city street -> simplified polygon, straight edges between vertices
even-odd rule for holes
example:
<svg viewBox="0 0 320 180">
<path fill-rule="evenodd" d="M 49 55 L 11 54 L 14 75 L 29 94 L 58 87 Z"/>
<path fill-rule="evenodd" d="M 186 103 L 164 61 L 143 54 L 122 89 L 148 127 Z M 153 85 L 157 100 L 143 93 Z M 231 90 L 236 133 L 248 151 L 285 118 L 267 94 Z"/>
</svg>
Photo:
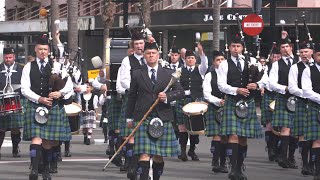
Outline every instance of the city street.
<svg viewBox="0 0 320 180">
<path fill-rule="evenodd" d="M 115 179 L 126 180 L 126 175 L 120 172 L 119 169 L 112 164 L 103 172 L 102 170 L 107 161 L 105 154 L 106 145 L 103 141 L 103 137 L 100 130 L 96 129 L 94 132 L 95 143 L 93 143 L 89 146 L 82 144 L 83 139 L 83 135 L 74 135 L 72 141 L 72 158 L 63 158 L 63 162 L 59 163 L 59 173 L 52 176 L 54 180 L 80 180 L 95 179 L 99 180 L 106 179 Z M 288 169 L 283 169 L 273 162 L 268 162 L 265 150 L 265 143 L 263 139 L 257 140 L 249 140 L 249 146 L 248 157 L 245 161 L 247 175 L 249 180 L 268 180 L 272 179 L 291 180 L 311 180 L 313 177 L 304 177 L 300 174 L 301 162 L 300 156 L 296 153 L 296 158 L 298 162 L 299 168 L 298 170 Z M 179 179 L 190 180 L 201 179 L 205 180 L 210 179 L 215 179 L 220 180 L 227 179 L 227 174 L 214 174 L 211 170 L 211 155 L 209 152 L 210 139 L 201 136 L 201 142 L 197 149 L 200 160 L 199 162 L 191 162 L 193 161 L 182 162 L 176 158 L 169 158 L 165 159 L 165 170 L 161 179 L 166 180 L 174 180 Z M 24 180 L 28 178 L 30 160 L 28 156 L 29 150 L 28 142 L 22 142 L 20 146 L 22 157 L 17 159 L 11 157 L 11 148 L 10 137 L 6 137 L 3 148 L 1 149 L 2 157 L 0 164 L 0 180 Z M 40 175 L 38 179 L 42 179 Z"/>
</svg>

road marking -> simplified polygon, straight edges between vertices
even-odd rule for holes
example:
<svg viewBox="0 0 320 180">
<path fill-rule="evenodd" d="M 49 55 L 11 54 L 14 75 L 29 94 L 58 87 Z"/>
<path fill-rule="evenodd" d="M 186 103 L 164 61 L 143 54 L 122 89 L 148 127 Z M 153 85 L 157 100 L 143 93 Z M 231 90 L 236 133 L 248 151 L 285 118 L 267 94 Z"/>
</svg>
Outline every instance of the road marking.
<svg viewBox="0 0 320 180">
<path fill-rule="evenodd" d="M 61 161 L 66 162 L 95 162 L 104 161 L 106 162 L 110 159 L 106 158 L 102 158 L 104 159 L 64 159 Z M 20 161 L 0 161 L 0 164 L 7 164 L 22 163 L 27 163 L 31 161 L 29 160 L 24 160 Z"/>
<path fill-rule="evenodd" d="M 1 147 L 12 147 L 12 141 L 11 140 L 7 140 L 5 138 Z"/>
</svg>

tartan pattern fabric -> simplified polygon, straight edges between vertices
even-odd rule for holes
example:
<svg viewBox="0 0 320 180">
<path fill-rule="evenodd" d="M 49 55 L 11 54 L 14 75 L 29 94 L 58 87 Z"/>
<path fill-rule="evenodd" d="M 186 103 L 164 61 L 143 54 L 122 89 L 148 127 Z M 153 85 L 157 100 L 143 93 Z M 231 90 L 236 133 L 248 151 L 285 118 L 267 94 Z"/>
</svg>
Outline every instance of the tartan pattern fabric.
<svg viewBox="0 0 320 180">
<path fill-rule="evenodd" d="M 151 138 L 147 131 L 148 126 L 148 122 L 156 116 L 152 115 L 149 115 L 145 121 L 139 128 L 137 131 L 134 136 L 135 137 L 134 152 L 134 153 L 138 155 L 142 154 L 157 155 L 164 157 L 172 157 L 177 156 L 180 154 L 179 145 L 174 132 L 171 121 L 167 122 L 164 122 L 164 135 L 157 139 Z"/>
<path fill-rule="evenodd" d="M 307 122 L 307 117 L 308 111 L 306 102 L 303 102 L 299 97 L 295 104 L 296 106 L 295 116 L 294 118 L 293 125 L 293 129 L 291 129 L 291 133 L 295 136 L 300 136 L 304 134 L 305 123 Z"/>
<path fill-rule="evenodd" d="M 96 115 L 95 111 L 91 110 L 93 111 L 82 111 L 81 116 L 81 128 L 96 128 Z"/>
<path fill-rule="evenodd" d="M 122 104 L 121 110 L 120 123 L 120 136 L 125 137 L 131 134 L 132 130 L 127 127 L 126 116 L 126 112 L 128 99 L 128 95 L 126 94 L 123 99 Z M 139 120 L 138 120 L 136 121 L 141 121 Z"/>
<path fill-rule="evenodd" d="M 184 99 L 176 100 L 175 113 L 176 111 L 176 123 L 177 121 L 178 125 L 180 125 L 184 124 L 185 121 L 188 121 L 188 116 L 184 114 L 182 109 L 185 105 L 189 103 L 194 102 L 192 99 L 193 98 L 188 97 Z M 199 98 L 198 101 L 204 101 L 204 98 Z"/>
<path fill-rule="evenodd" d="M 117 100 L 115 95 L 111 95 L 110 105 L 109 103 L 108 106 L 108 111 L 107 115 L 108 119 L 108 126 L 109 130 L 113 130 L 120 129 L 120 120 L 121 110 L 122 102 Z"/>
<path fill-rule="evenodd" d="M 270 103 L 274 100 L 275 96 L 275 93 L 269 92 L 268 91 L 262 96 L 261 107 L 261 122 L 262 124 L 266 124 L 272 121 L 273 112 L 271 111 L 270 110 L 270 106 L 269 108 Z"/>
<path fill-rule="evenodd" d="M 26 106 L 24 116 L 24 121 L 23 140 L 28 141 L 29 141 L 34 137 L 40 137 L 41 139 L 52 140 L 63 141 L 67 141 L 71 140 L 71 135 L 69 122 L 67 117 L 66 114 L 64 107 L 59 107 L 58 105 L 54 105 L 49 111 L 49 113 L 48 122 L 44 124 L 40 124 L 35 121 L 35 111 L 38 107 L 42 106 L 29 101 L 27 103 L 26 101 Z"/>
<path fill-rule="evenodd" d="M 275 104 L 275 109 L 273 113 L 273 115 L 272 126 L 277 127 L 282 127 L 293 128 L 293 124 L 295 113 L 296 112 L 292 112 L 288 111 L 286 106 L 287 100 L 284 95 L 278 94 L 276 94 L 275 99 L 276 103 Z"/>
<path fill-rule="evenodd" d="M 206 114 L 206 129 L 205 133 L 207 137 L 211 137 L 216 135 L 220 135 L 220 125 L 217 123 L 216 118 L 216 113 L 218 109 L 219 108 L 211 104 L 208 105 L 208 110 Z"/>
<path fill-rule="evenodd" d="M 262 136 L 262 128 L 257 116 L 256 111 L 255 103 L 253 99 L 247 101 L 249 111 L 248 114 L 247 118 L 238 118 L 235 112 L 236 107 L 236 103 L 237 103 L 231 95 L 228 95 L 225 101 L 225 103 L 223 109 L 223 113 L 221 125 L 221 134 L 219 135 L 236 135 L 244 137 L 257 138 L 261 138 Z"/>
<path fill-rule="evenodd" d="M 318 118 L 320 109 L 320 105 L 314 102 L 310 101 L 309 100 L 309 105 L 307 114 L 307 118 L 305 126 L 305 131 L 304 136 L 305 140 L 319 140 L 320 138 L 320 123 Z"/>
</svg>

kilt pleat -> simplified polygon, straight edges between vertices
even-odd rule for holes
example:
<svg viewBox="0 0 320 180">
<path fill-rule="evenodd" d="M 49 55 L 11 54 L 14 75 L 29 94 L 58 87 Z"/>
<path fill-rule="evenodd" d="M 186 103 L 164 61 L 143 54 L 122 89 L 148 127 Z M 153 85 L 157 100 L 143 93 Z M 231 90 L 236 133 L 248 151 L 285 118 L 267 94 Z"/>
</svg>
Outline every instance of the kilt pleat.
<svg viewBox="0 0 320 180">
<path fill-rule="evenodd" d="M 122 102 L 117 100 L 116 97 L 116 95 L 111 95 L 111 99 L 107 109 L 108 109 L 107 118 L 108 116 L 108 126 L 109 130 L 115 130 L 120 128 L 120 122 L 121 110 Z"/>
<path fill-rule="evenodd" d="M 133 130 L 127 127 L 126 116 L 126 112 L 128 99 L 128 95 L 126 94 L 123 99 L 122 104 L 121 110 L 120 123 L 120 136 L 125 137 L 131 134 L 132 131 Z"/>
<path fill-rule="evenodd" d="M 287 100 L 284 95 L 278 94 L 276 94 L 275 99 L 276 103 L 275 104 L 275 109 L 273 113 L 273 115 L 272 126 L 277 127 L 282 127 L 293 128 L 293 124 L 295 113 L 296 112 L 291 112 L 287 110 L 286 106 Z"/>
<path fill-rule="evenodd" d="M 293 123 L 293 128 L 291 130 L 292 135 L 297 136 L 305 135 L 304 134 L 304 130 L 307 119 L 307 117 L 308 111 L 306 102 L 304 102 L 299 98 L 298 98 L 295 105 L 296 105 L 295 110 L 295 115 Z"/>
<path fill-rule="evenodd" d="M 248 101 L 247 102 L 249 111 L 248 114 L 247 118 L 238 118 L 235 112 L 237 102 L 235 102 L 233 97 L 229 95 L 228 95 L 225 101 L 221 125 L 221 135 L 236 135 L 245 137 L 256 138 L 261 138 L 262 136 L 262 128 L 257 116 L 256 111 L 255 103 L 253 99 Z"/>
<path fill-rule="evenodd" d="M 81 127 L 79 128 L 96 128 L 96 115 L 95 111 L 91 110 L 92 111 L 82 111 L 81 116 Z"/>
<path fill-rule="evenodd" d="M 305 140 L 319 140 L 320 138 L 320 121 L 318 118 L 320 109 L 320 105 L 314 102 L 310 101 L 309 102 L 308 106 L 309 105 L 307 114 L 307 118 L 305 126 L 305 131 L 304 136 Z"/>
<path fill-rule="evenodd" d="M 48 122 L 44 124 L 40 124 L 35 121 L 35 111 L 38 107 L 42 106 L 29 101 L 26 103 L 25 114 L 24 112 L 23 140 L 30 141 L 32 138 L 37 137 L 48 140 L 67 141 L 71 140 L 71 135 L 69 121 L 66 114 L 65 110 L 63 106 L 61 107 L 58 105 L 54 105 L 49 111 L 49 113 Z"/>
<path fill-rule="evenodd" d="M 272 101 L 274 101 L 275 97 L 275 93 L 273 93 L 268 91 L 267 90 L 263 96 L 262 95 L 261 108 L 261 122 L 262 124 L 266 124 L 272 121 L 273 112 L 269 110 L 271 109 L 270 108 L 269 106 Z"/>
<path fill-rule="evenodd" d="M 171 121 L 167 122 L 164 122 L 164 135 L 157 139 L 150 137 L 147 131 L 148 131 L 148 123 L 151 119 L 155 117 L 156 116 L 149 115 L 151 116 L 148 116 L 145 122 L 139 127 L 138 131 L 134 134 L 135 140 L 134 149 L 134 153 L 138 155 L 142 154 L 157 155 L 164 157 L 171 157 L 178 156 L 180 153 L 178 141 L 177 141 Z"/>
<path fill-rule="evenodd" d="M 219 108 L 211 104 L 209 104 L 207 113 L 206 114 L 206 131 L 205 133 L 207 137 L 211 137 L 216 135 L 220 135 L 220 126 L 216 120 L 216 114 L 218 109 Z"/>
</svg>

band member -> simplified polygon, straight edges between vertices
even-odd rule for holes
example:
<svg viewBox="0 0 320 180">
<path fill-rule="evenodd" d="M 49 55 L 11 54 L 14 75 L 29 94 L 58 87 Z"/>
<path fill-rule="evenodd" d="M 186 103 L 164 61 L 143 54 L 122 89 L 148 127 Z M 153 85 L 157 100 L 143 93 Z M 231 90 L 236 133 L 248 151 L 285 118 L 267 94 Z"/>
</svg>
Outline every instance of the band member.
<svg viewBox="0 0 320 180">
<path fill-rule="evenodd" d="M 220 136 L 220 123 L 216 118 L 217 114 L 217 110 L 224 105 L 224 94 L 220 92 L 218 88 L 217 81 L 217 74 L 216 70 L 217 70 L 221 62 L 225 60 L 222 52 L 218 51 L 213 51 L 212 60 L 212 65 L 213 67 L 211 71 L 206 74 L 203 84 L 203 92 L 205 100 L 209 103 L 208 111 L 206 115 L 207 116 L 206 121 L 207 119 L 206 128 L 206 137 L 212 137 L 211 146 L 210 150 L 213 155 L 212 162 L 212 171 L 217 172 L 227 173 L 228 171 L 226 165 L 226 144 L 227 142 L 225 137 Z"/>
<path fill-rule="evenodd" d="M 277 93 L 275 96 L 275 109 L 273 115 L 272 126 L 281 128 L 280 136 L 281 142 L 281 158 L 278 162 L 279 166 L 286 168 L 297 168 L 294 157 L 294 153 L 297 146 L 297 139 L 290 135 L 290 131 L 293 127 L 293 122 L 295 113 L 291 111 L 287 108 L 287 103 L 288 99 L 291 95 L 288 90 L 288 76 L 290 67 L 298 61 L 298 57 L 295 57 L 292 52 L 292 47 L 290 39 L 286 38 L 280 40 L 280 45 L 281 59 L 273 64 L 270 73 L 270 86 L 273 91 Z M 289 153 L 287 152 L 289 148 Z"/>
<path fill-rule="evenodd" d="M 108 108 L 109 100 L 112 98 L 109 96 L 105 96 L 108 94 L 106 93 L 101 93 L 99 99 L 99 105 L 101 105 L 101 114 L 100 125 L 99 125 L 102 129 L 102 131 L 104 135 L 104 142 L 105 144 L 108 140 Z M 105 73 L 103 69 L 102 68 L 99 72 L 99 76 L 97 77 L 97 81 L 102 83 L 104 80 L 106 84 L 106 80 L 107 82 L 106 78 Z"/>
<path fill-rule="evenodd" d="M 56 67 L 60 65 L 53 66 L 54 62 L 48 58 L 49 49 L 48 40 L 45 36 L 38 39 L 35 48 L 36 56 L 36 60 L 32 62 L 29 62 L 24 66 L 21 79 L 21 93 L 27 98 L 24 122 L 23 140 L 31 141 L 30 150 L 31 166 L 31 172 L 29 175 L 29 180 L 38 180 L 38 169 L 41 158 L 43 162 L 44 171 L 42 174 L 43 179 L 50 180 L 51 176 L 49 172 L 49 165 L 52 155 L 52 147 L 57 146 L 60 141 L 68 141 L 71 139 L 70 126 L 63 106 L 65 102 L 61 102 L 62 97 L 71 91 L 73 87 L 67 82 L 64 88 L 58 91 L 50 92 L 49 81 L 51 75 L 52 67 Z M 48 113 L 47 121 L 42 121 L 47 119 L 41 115 L 44 115 Z M 69 77 L 67 81 L 72 81 Z M 37 117 L 34 116 L 37 112 Z"/>
<path fill-rule="evenodd" d="M 91 84 L 88 82 L 87 84 L 86 82 L 87 88 L 87 89 L 85 93 L 81 94 L 81 101 L 82 111 L 81 120 L 82 124 L 81 127 L 83 132 L 84 138 L 84 144 L 89 145 L 90 145 L 91 142 L 90 141 L 92 136 L 93 130 L 94 129 L 96 128 L 96 123 L 95 125 L 96 119 L 96 110 L 98 109 L 98 105 L 99 99 L 98 101 L 98 96 L 92 93 L 93 88 Z"/>
<path fill-rule="evenodd" d="M 23 126 L 23 114 L 21 112 L 17 112 L 8 114 L 2 115 L 0 115 L 0 150 L 3 143 L 5 136 L 6 129 L 11 131 L 12 149 L 12 156 L 15 157 L 20 157 L 20 151 L 19 146 L 18 146 L 21 140 L 21 134 L 20 130 Z M 0 90 L 4 90 L 7 85 L 8 87 L 7 81 L 6 83 L 7 76 L 11 76 L 11 84 L 18 85 L 20 85 L 21 76 L 23 67 L 18 63 L 14 62 L 16 58 L 14 48 L 8 47 L 4 48 L 3 52 L 4 58 L 4 62 L 0 64 Z M 23 106 L 25 99 L 20 92 L 20 88 L 17 89 L 13 91 L 18 92 L 20 93 L 20 98 L 22 106 Z M 1 152 L 0 154 L 0 160 L 1 158 Z M 4 94 L 7 92 L 3 92 Z"/>
<path fill-rule="evenodd" d="M 181 48 L 180 51 L 180 57 L 182 62 L 185 63 L 186 57 L 186 53 L 187 49 L 185 48 Z"/>
<path fill-rule="evenodd" d="M 139 122 L 154 102 L 159 98 L 159 102 L 153 110 L 148 116 L 145 123 L 141 125 L 135 135 L 134 153 L 140 156 L 139 159 L 137 174 L 140 176 L 140 180 L 149 180 L 150 158 L 153 158 L 153 180 L 159 180 L 163 172 L 164 162 L 163 157 L 177 156 L 179 154 L 178 143 L 175 137 L 171 121 L 173 120 L 173 113 L 169 103 L 184 96 L 183 87 L 176 81 L 168 92 L 163 92 L 171 78 L 172 70 L 166 69 L 158 65 L 159 54 L 157 44 L 147 42 L 144 49 L 144 55 L 147 65 L 142 67 L 132 72 L 132 78 L 130 86 L 130 90 L 128 96 L 128 100 L 126 112 L 128 127 L 133 127 L 133 123 Z M 151 137 L 147 130 L 148 124 L 154 118 L 160 118 L 163 123 L 163 135 L 158 138 Z"/>
<path fill-rule="evenodd" d="M 270 61 L 266 63 L 265 68 L 265 73 L 262 79 L 263 79 L 263 90 L 261 93 L 262 97 L 261 106 L 261 122 L 266 126 L 265 135 L 265 140 L 267 145 L 268 157 L 269 161 L 273 161 L 276 160 L 278 154 L 278 146 L 277 148 L 279 138 L 272 132 L 272 128 L 271 121 L 272 121 L 273 109 L 270 109 L 270 105 L 274 102 L 275 93 L 271 90 L 269 83 L 270 81 L 269 77 L 271 68 L 272 68 L 272 64 L 280 59 L 281 59 L 281 55 L 279 49 L 275 47 L 274 48 L 271 53 Z"/>
<path fill-rule="evenodd" d="M 297 99 L 295 103 L 295 115 L 293 123 L 293 126 L 291 134 L 299 137 L 299 147 L 302 159 L 303 166 L 302 169 L 301 174 L 306 175 L 312 175 L 313 163 L 309 167 L 308 159 L 309 151 L 311 151 L 310 141 L 306 141 L 304 138 L 304 134 L 305 134 L 304 130 L 306 122 L 306 118 L 308 110 L 307 105 L 307 101 L 304 97 L 301 85 L 301 79 L 302 73 L 309 63 L 313 63 L 312 55 L 313 53 L 313 49 L 310 43 L 302 43 L 299 45 L 300 49 L 300 61 L 297 63 L 291 66 L 289 73 L 288 80 L 288 89 L 291 95 L 295 95 Z"/>
<path fill-rule="evenodd" d="M 242 53 L 243 49 L 243 45 L 240 37 L 236 36 L 231 39 L 229 47 L 231 57 L 227 61 L 223 61 L 219 66 L 218 73 L 218 86 L 220 91 L 226 94 L 221 125 L 221 136 L 228 136 L 228 144 L 227 155 L 229 156 L 231 165 L 231 171 L 228 176 L 232 180 L 238 180 L 236 179 L 246 180 L 247 178 L 242 171 L 243 162 L 246 156 L 248 147 L 247 142 L 247 138 L 260 138 L 262 135 L 260 123 L 258 120 L 256 113 L 254 97 L 254 91 L 260 87 L 255 83 L 249 82 L 250 73 L 249 72 L 248 61 L 245 61 Z M 239 110 L 241 105 L 246 108 L 246 114 Z"/>
<path fill-rule="evenodd" d="M 307 113 L 307 119 L 305 123 L 305 130 L 304 139 L 308 141 L 313 141 L 312 147 L 312 151 L 313 161 L 315 161 L 315 166 L 316 166 L 314 174 L 314 180 L 320 180 L 320 125 L 319 121 L 320 101 L 320 46 L 316 43 L 314 55 L 314 60 L 315 62 L 312 66 L 310 63 L 310 68 L 306 67 L 302 74 L 301 81 L 302 88 L 304 97 L 308 99 L 309 103 L 308 102 L 309 107 Z"/>
<path fill-rule="evenodd" d="M 185 99 L 177 101 L 176 107 L 177 109 L 177 119 L 179 126 L 179 141 L 181 149 L 181 155 L 180 157 L 183 162 L 188 160 L 186 153 L 186 148 L 188 140 L 188 135 L 187 130 L 184 124 L 185 122 L 189 121 L 187 116 L 183 114 L 182 109 L 183 106 L 191 102 L 203 100 L 203 93 L 202 84 L 204 76 L 207 71 L 208 67 L 208 60 L 203 51 L 202 45 L 198 42 L 198 50 L 201 60 L 201 64 L 196 66 L 196 55 L 191 51 L 187 50 L 186 55 L 185 67 L 182 68 L 182 72 L 180 80 L 180 83 L 184 89 L 185 95 Z M 192 160 L 199 161 L 199 159 L 195 152 L 196 144 L 200 143 L 199 142 L 199 135 L 190 135 L 190 147 L 188 153 Z M 195 118 L 199 118 L 199 121 L 202 121 L 203 116 L 198 116 Z"/>
</svg>

